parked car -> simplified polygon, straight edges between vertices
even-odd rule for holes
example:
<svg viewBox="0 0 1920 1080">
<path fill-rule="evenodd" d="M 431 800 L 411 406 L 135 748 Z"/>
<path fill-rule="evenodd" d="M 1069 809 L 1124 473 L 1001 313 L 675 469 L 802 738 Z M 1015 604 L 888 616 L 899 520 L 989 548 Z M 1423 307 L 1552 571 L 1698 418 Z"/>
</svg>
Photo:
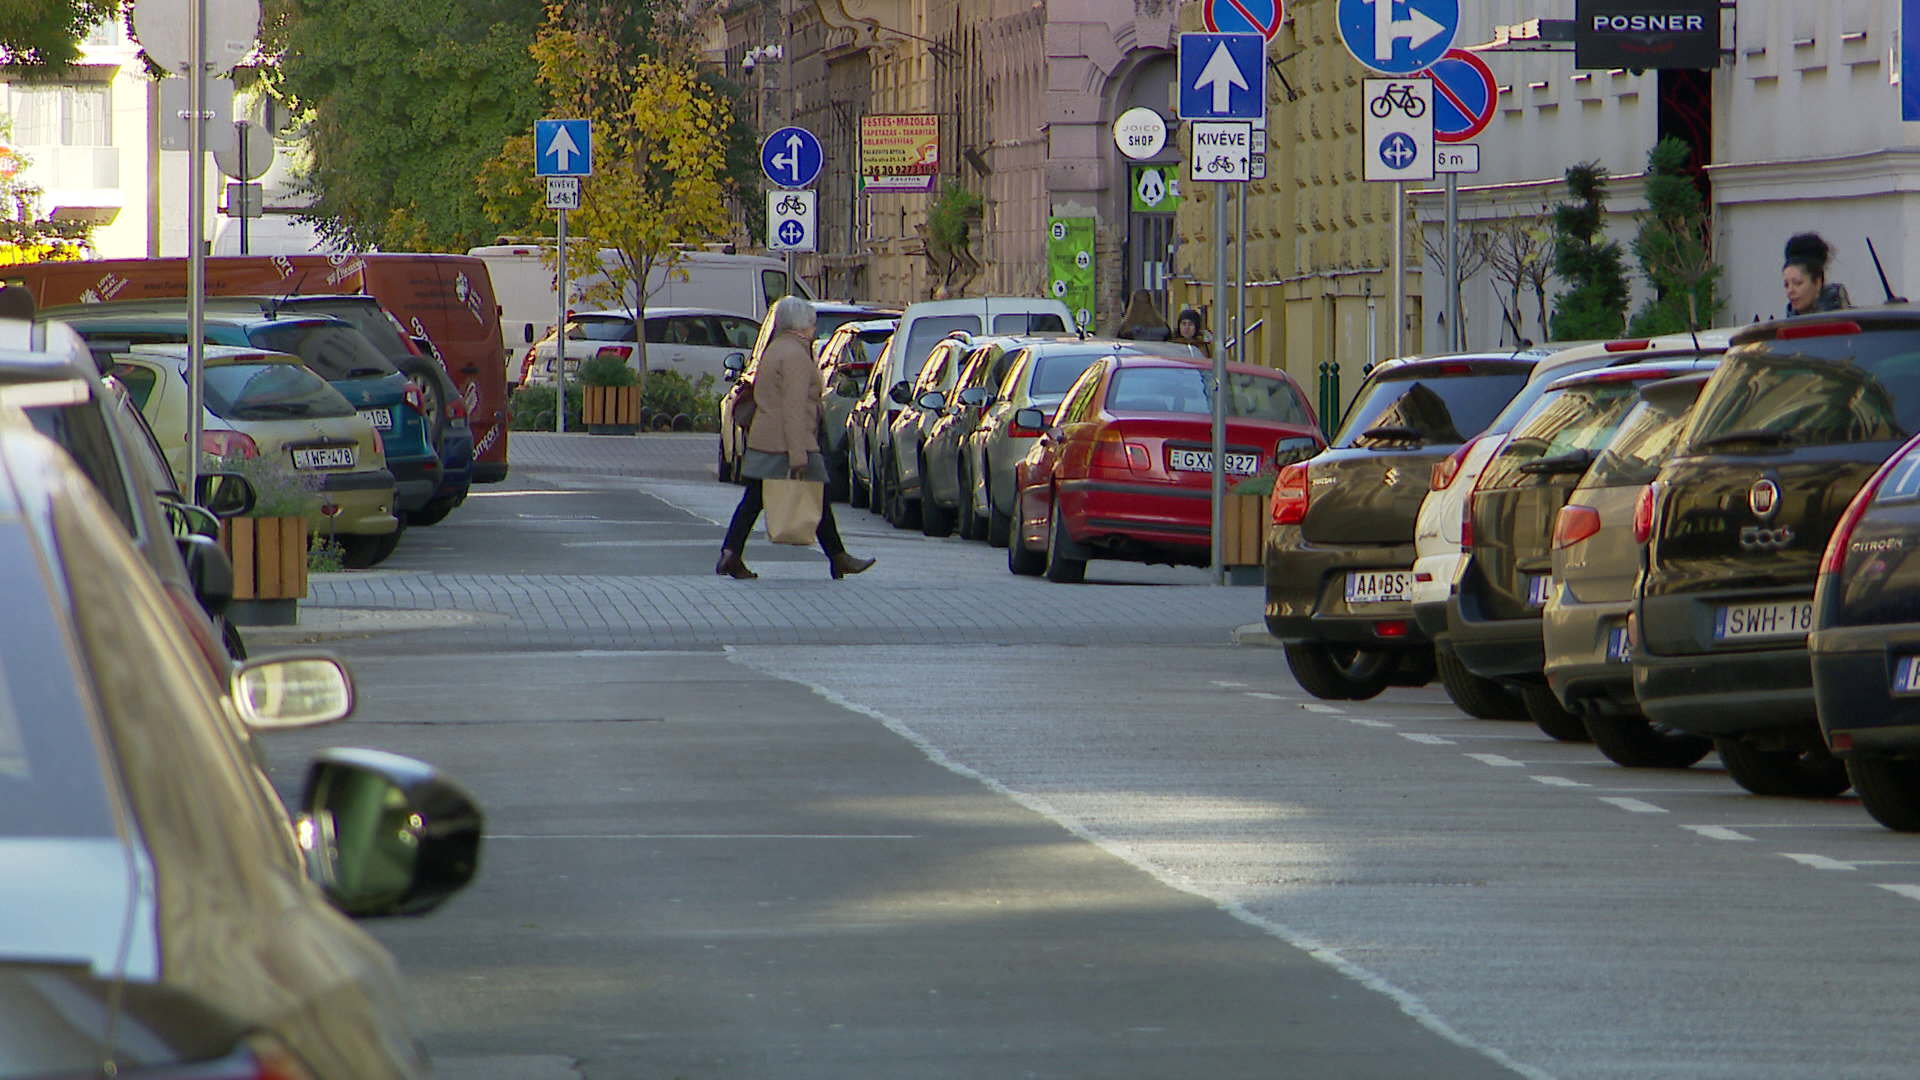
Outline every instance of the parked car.
<svg viewBox="0 0 1920 1080">
<path fill-rule="evenodd" d="M 401 539 L 401 526 L 394 509 L 394 484 L 376 430 L 340 393 L 290 354 L 223 346 L 204 346 L 202 453 L 244 469 L 247 462 L 262 462 L 294 481 L 310 475 L 322 503 L 308 519 L 309 534 L 338 543 L 345 567 L 366 570 L 390 557 Z M 113 357 L 113 376 L 122 383 L 168 451 L 168 462 L 177 478 L 186 475 L 189 421 L 187 345 L 136 345 Z"/>
<path fill-rule="evenodd" d="M 1289 666 L 1302 687 L 1319 698 L 1356 700 L 1374 697 L 1390 685 L 1425 685 L 1437 674 L 1435 651 L 1414 613 L 1415 524 L 1434 477 L 1434 468 L 1489 425 L 1525 386 L 1538 355 L 1504 353 L 1390 360 L 1377 366 L 1358 390 L 1330 447 L 1312 460 L 1282 468 L 1274 484 L 1272 520 L 1265 551 L 1265 623 L 1284 644 Z"/>
<path fill-rule="evenodd" d="M 1093 362 L 1114 355 L 1202 356 L 1191 345 L 1062 337 L 1026 345 L 1004 357 L 1006 370 L 974 429 L 966 435 L 963 457 L 974 518 L 984 519 L 984 537 L 992 547 L 1006 547 L 1011 536 L 1015 502 L 1014 467 L 1024 458 L 1041 432 L 1036 428 L 1020 428 L 1012 419 L 1021 409 L 1036 408 L 1049 418 L 1070 388 Z"/>
<path fill-rule="evenodd" d="M 843 322 L 828 338 L 817 356 L 823 379 L 822 425 L 821 442 L 829 473 L 829 496 L 836 500 L 850 502 L 855 508 L 866 507 L 868 500 L 864 484 L 855 484 L 851 455 L 852 442 L 848 437 L 849 418 L 872 373 L 876 359 L 893 333 L 897 318 Z M 722 472 L 729 468 L 723 445 Z"/>
<path fill-rule="evenodd" d="M 1825 797 L 1844 791 L 1850 779 L 1821 734 L 1807 650 L 1819 558 L 1853 494 L 1920 424 L 1920 310 L 1891 306 L 1779 320 L 1742 329 L 1700 397 L 1680 448 L 1643 493 L 1635 530 L 1646 542 L 1646 562 L 1632 619 L 1631 661 L 1636 695 L 1648 719 L 1667 728 L 1710 737 L 1733 779 L 1755 794 Z"/>
<path fill-rule="evenodd" d="M 296 654 L 241 665 L 218 681 L 197 653 L 180 615 L 93 487 L 58 447 L 32 431 L 0 424 L 0 589 L 8 608 L 0 633 L 0 812 L 0 957 L 113 981 L 136 1003 L 174 995 L 231 1019 L 230 1038 L 196 1041 L 195 1059 L 264 1062 L 254 1072 L 158 1071 L 153 1076 L 312 1076 L 320 1080 L 397 1080 L 429 1075 L 403 980 L 386 949 L 341 915 L 419 914 L 463 888 L 477 869 L 482 817 L 465 792 L 424 764 L 380 752 L 330 750 L 312 764 L 297 830 L 246 747 L 248 730 L 309 726 L 342 718 L 352 710 L 353 688 L 342 664 L 322 654 Z M 170 1051 L 128 1042 L 129 1065 L 161 1066 Z M 97 1060 L 70 1075 L 96 1075 Z"/>
<path fill-rule="evenodd" d="M 651 373 L 672 372 L 696 383 L 705 375 L 718 382 L 726 377 L 725 357 L 753 349 L 761 325 L 750 318 L 710 309 L 652 306 L 645 311 L 647 370 Z M 567 370 L 570 383 L 582 362 L 591 356 L 612 355 L 633 367 L 639 363 L 637 334 L 632 314 L 623 308 L 576 312 L 567 323 Z M 521 385 L 553 385 L 558 335 L 550 333 L 531 348 Z"/>
<path fill-rule="evenodd" d="M 985 539 L 987 519 L 975 511 L 967 441 L 980 423 L 1015 360 L 1031 339 L 991 339 L 968 354 L 966 363 L 937 413 L 929 413 L 932 423 L 925 433 L 921 455 L 922 529 L 928 535 L 945 535 L 957 528 L 962 539 Z M 922 407 L 932 405 L 931 398 L 923 396 Z"/>
<path fill-rule="evenodd" d="M 1518 692 L 1530 717 L 1548 736 L 1565 741 L 1588 741 L 1585 724 L 1561 704 L 1546 683 L 1541 611 L 1559 586 L 1552 573 L 1554 524 L 1569 495 L 1640 400 L 1639 387 L 1712 367 L 1716 359 L 1690 357 L 1612 367 L 1558 378 L 1500 446 L 1476 480 L 1469 502 L 1463 543 L 1467 552 L 1446 605 L 1450 653 L 1474 676 L 1495 681 Z"/>
<path fill-rule="evenodd" d="M 943 417 L 963 371 L 976 356 L 1025 342 L 1023 338 L 970 337 L 958 331 L 935 346 L 907 394 L 908 399 L 894 418 L 878 472 L 880 501 L 875 508 L 896 528 L 922 527 L 927 535 L 945 536 L 953 530 L 952 510 L 935 505 L 931 523 L 922 520 L 926 506 L 921 483 L 925 443 L 935 424 Z"/>
<path fill-rule="evenodd" d="M 1673 451 L 1709 372 L 1701 371 L 1639 387 L 1640 403 L 1626 418 L 1555 517 L 1551 573 L 1556 584 L 1543 609 L 1544 674 L 1551 689 L 1566 710 L 1581 717 L 1589 737 L 1608 759 L 1626 767 L 1689 768 L 1713 749 L 1710 739 L 1654 727 L 1640 711 L 1628 662 L 1627 627 L 1641 562 L 1641 549 L 1633 534 L 1633 518 L 1640 495 Z"/>
<path fill-rule="evenodd" d="M 424 508 L 439 488 L 444 466 L 428 436 L 423 393 L 347 321 L 327 316 L 280 316 L 216 310 L 208 313 L 203 324 L 203 343 L 291 354 L 342 394 L 381 434 L 387 468 L 394 476 L 394 505 L 400 515 Z M 186 314 L 162 307 L 139 312 L 136 305 L 104 304 L 65 309 L 63 317 L 86 339 L 103 371 L 112 368 L 112 358 L 137 344 L 184 344 L 188 339 Z"/>
<path fill-rule="evenodd" d="M 1109 355 L 1087 367 L 1050 420 L 1031 406 L 1014 417 L 1019 427 L 1044 429 L 1027 457 L 1015 467 L 1017 517 L 1008 550 L 1010 571 L 1019 574 L 1043 573 L 1054 582 L 1081 582 L 1088 562 L 1095 558 L 1205 566 L 1211 562 L 1211 504 L 1203 495 L 1211 490 L 1215 465 L 1212 447 L 1212 365 L 1201 360 L 1139 355 Z M 1319 450 L 1325 442 L 1304 394 L 1287 373 L 1251 365 L 1228 364 L 1226 382 L 1226 473 L 1249 478 L 1273 467 L 1277 457 Z"/>
<path fill-rule="evenodd" d="M 866 323 L 883 320 L 897 321 L 901 313 L 898 308 L 867 304 L 817 300 L 812 302 L 816 313 L 816 326 L 814 338 L 814 346 L 816 357 L 820 356 L 829 340 L 841 326 L 851 323 Z"/>
</svg>

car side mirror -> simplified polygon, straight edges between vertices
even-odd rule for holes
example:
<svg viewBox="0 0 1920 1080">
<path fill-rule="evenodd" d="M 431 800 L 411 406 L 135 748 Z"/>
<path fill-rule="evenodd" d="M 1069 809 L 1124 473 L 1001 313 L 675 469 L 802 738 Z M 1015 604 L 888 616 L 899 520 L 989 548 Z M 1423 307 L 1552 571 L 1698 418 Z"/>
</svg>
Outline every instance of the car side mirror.
<svg viewBox="0 0 1920 1080">
<path fill-rule="evenodd" d="M 208 472 L 198 476 L 196 483 L 195 502 L 220 519 L 244 516 L 253 510 L 257 502 L 257 494 L 249 479 L 236 473 L 220 472 Z"/>
<path fill-rule="evenodd" d="M 354 918 L 425 914 L 471 882 L 477 870 L 483 820 L 474 800 L 463 788 L 423 762 L 380 751 L 361 749 L 328 749 L 311 764 L 301 804 L 300 839 L 309 856 L 309 872 L 337 908 Z"/>
<path fill-rule="evenodd" d="M 256 730 L 284 730 L 322 725 L 347 718 L 355 709 L 355 691 L 351 678 L 342 661 L 326 653 L 291 655 L 283 653 L 270 658 L 246 662 L 235 669 L 230 680 L 231 697 L 243 720 Z"/>
<path fill-rule="evenodd" d="M 729 353 L 723 358 L 722 365 L 724 370 L 734 376 L 740 375 L 746 368 L 747 358 L 745 353 L 736 351 Z"/>
<path fill-rule="evenodd" d="M 526 344 L 532 344 L 535 340 L 535 332 L 534 325 L 529 322 L 523 325 L 523 339 Z"/>
<path fill-rule="evenodd" d="M 911 403 L 911 388 L 908 382 L 903 380 L 893 385 L 888 394 L 889 398 L 897 404 L 904 405 Z"/>
<path fill-rule="evenodd" d="M 961 390 L 958 395 L 958 403 L 965 406 L 978 407 L 985 405 L 991 396 L 985 387 L 975 386 Z"/>
<path fill-rule="evenodd" d="M 174 537 L 184 563 L 197 600 L 209 615 L 218 615 L 226 610 L 233 598 L 235 576 L 231 560 L 217 540 L 197 533 Z"/>
<path fill-rule="evenodd" d="M 918 408 L 932 412 L 942 411 L 946 406 L 946 397 L 938 391 L 926 391 L 917 398 L 915 403 Z"/>
<path fill-rule="evenodd" d="M 1309 437 L 1290 437 L 1281 439 L 1276 443 L 1274 451 L 1274 465 L 1276 469 L 1308 460 L 1320 453 L 1320 443 Z"/>
</svg>

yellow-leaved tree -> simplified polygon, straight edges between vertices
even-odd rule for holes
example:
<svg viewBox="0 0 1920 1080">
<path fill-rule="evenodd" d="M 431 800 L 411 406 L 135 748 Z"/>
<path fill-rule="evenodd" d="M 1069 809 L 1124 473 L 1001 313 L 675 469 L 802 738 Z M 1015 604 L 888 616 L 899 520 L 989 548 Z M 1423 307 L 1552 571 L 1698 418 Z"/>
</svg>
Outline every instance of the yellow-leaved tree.
<svg viewBox="0 0 1920 1080">
<path fill-rule="evenodd" d="M 632 55 L 599 29 L 571 24 L 561 5 L 552 4 L 531 50 L 546 97 L 546 117 L 592 121 L 593 175 L 582 181 L 581 209 L 568 212 L 568 256 L 570 277 L 600 274 L 576 299 L 626 308 L 638 329 L 634 365 L 643 379 L 647 368 L 643 314 L 650 277 L 676 260 L 682 245 L 719 239 L 731 228 L 725 200 L 726 137 L 731 115 L 728 105 L 700 82 L 690 64 L 670 56 Z M 477 180 L 489 216 L 507 233 L 554 234 L 556 212 L 545 208 L 545 181 L 536 178 L 532 136 L 509 138 L 498 156 L 484 165 Z M 612 262 L 602 263 L 601 251 L 612 251 Z"/>
</svg>

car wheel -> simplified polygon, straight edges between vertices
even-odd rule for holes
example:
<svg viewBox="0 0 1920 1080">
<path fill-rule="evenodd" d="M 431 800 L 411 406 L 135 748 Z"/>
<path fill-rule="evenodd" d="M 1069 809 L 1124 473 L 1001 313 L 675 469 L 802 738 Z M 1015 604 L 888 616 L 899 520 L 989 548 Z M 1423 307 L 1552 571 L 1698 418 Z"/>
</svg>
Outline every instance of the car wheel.
<svg viewBox="0 0 1920 1080">
<path fill-rule="evenodd" d="M 1845 764 L 1820 746 L 1805 750 L 1789 749 L 1765 749 L 1739 738 L 1726 737 L 1714 739 L 1715 746 L 1730 775 L 1743 788 L 1758 795 L 1812 798 L 1832 797 L 1846 790 L 1851 784 Z"/>
<path fill-rule="evenodd" d="M 397 548 L 404 529 L 397 529 L 393 532 L 378 536 L 344 535 L 337 538 L 342 548 L 342 566 L 347 569 L 362 570 L 371 568 L 386 560 Z"/>
<path fill-rule="evenodd" d="M 1489 720 L 1524 720 L 1529 718 L 1524 705 L 1512 692 L 1492 681 L 1472 674 L 1449 649 L 1436 648 L 1436 664 L 1439 675 L 1448 696 L 1460 710 L 1472 717 Z"/>
<path fill-rule="evenodd" d="M 828 480 L 825 487 L 824 497 L 830 502 L 839 502 L 844 503 L 850 501 L 852 485 L 850 481 L 850 464 L 843 467 L 836 467 L 831 456 L 828 457 Z"/>
<path fill-rule="evenodd" d="M 985 534 L 985 522 L 974 510 L 972 483 L 964 464 L 957 469 L 957 490 L 958 494 L 957 529 L 959 535 L 963 540 L 975 541 L 983 539 Z"/>
<path fill-rule="evenodd" d="M 1581 718 L 1566 710 L 1549 687 L 1526 687 L 1521 692 L 1521 699 L 1527 712 L 1542 732 L 1556 740 L 1568 742 L 1589 742 L 1590 737 Z"/>
<path fill-rule="evenodd" d="M 1705 737 L 1676 732 L 1666 732 L 1655 729 L 1647 718 L 1637 715 L 1595 715 L 1584 717 L 1584 724 L 1593 743 L 1610 760 L 1624 767 L 1682 769 L 1691 767 L 1713 749 L 1712 741 Z"/>
<path fill-rule="evenodd" d="M 1070 545 L 1069 538 L 1061 522 L 1061 513 L 1056 501 L 1050 512 L 1045 572 L 1045 576 L 1051 583 L 1076 584 L 1084 582 L 1087 563 L 1085 559 L 1076 559 L 1066 553 Z"/>
<path fill-rule="evenodd" d="M 1039 576 L 1046 568 L 1046 556 L 1044 552 L 1034 552 L 1027 549 L 1021 534 L 1024 530 L 1015 530 L 1010 527 L 1006 546 L 1008 554 L 1008 567 L 1013 574 L 1023 576 Z"/>
<path fill-rule="evenodd" d="M 885 479 L 886 501 L 886 520 L 896 529 L 909 529 L 918 525 L 918 500 L 910 500 L 905 497 L 893 464 L 893 456 L 889 454 L 881 470 Z"/>
<path fill-rule="evenodd" d="M 1381 693 L 1390 681 L 1399 656 L 1392 652 L 1318 643 L 1291 643 L 1284 646 L 1289 667 L 1300 686 L 1310 694 L 1324 700 L 1368 700 Z"/>
<path fill-rule="evenodd" d="M 919 460 L 921 482 L 923 495 L 920 501 L 920 523 L 923 534 L 930 537 L 946 537 L 954 531 L 955 511 L 939 506 L 932 497 L 927 481 L 929 475 L 925 458 L 921 456 Z"/>
<path fill-rule="evenodd" d="M 986 525 L 986 539 L 990 547 L 1008 547 L 1012 529 L 1012 516 L 1000 511 L 993 502 L 990 488 L 988 492 L 988 513 Z"/>
<path fill-rule="evenodd" d="M 717 459 L 715 479 L 719 482 L 725 483 L 729 481 L 729 470 L 724 441 L 717 440 Z"/>
<path fill-rule="evenodd" d="M 460 500 L 453 496 L 443 496 L 432 500 L 418 510 L 408 512 L 406 517 L 407 525 L 426 527 L 438 524 L 451 514 L 458 505 Z"/>
<path fill-rule="evenodd" d="M 1920 764 L 1879 755 L 1865 755 L 1857 753 L 1846 762 L 1851 780 L 1863 806 L 1875 820 L 1890 829 L 1907 832 L 1920 831 Z"/>
</svg>

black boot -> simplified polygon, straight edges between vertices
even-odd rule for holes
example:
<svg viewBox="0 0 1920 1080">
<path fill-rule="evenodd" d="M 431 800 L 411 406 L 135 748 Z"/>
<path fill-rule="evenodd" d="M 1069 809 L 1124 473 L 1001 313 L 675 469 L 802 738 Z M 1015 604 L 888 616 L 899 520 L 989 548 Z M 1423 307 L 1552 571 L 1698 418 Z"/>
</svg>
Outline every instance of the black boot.
<svg viewBox="0 0 1920 1080">
<path fill-rule="evenodd" d="M 729 576 L 737 580 L 748 580 L 757 579 L 759 575 L 748 568 L 744 563 L 740 554 L 731 550 L 723 549 L 715 570 L 716 575 Z"/>
<path fill-rule="evenodd" d="M 843 551 L 830 557 L 830 572 L 832 580 L 839 580 L 846 576 L 861 573 L 875 565 L 876 559 L 859 559 Z"/>
</svg>

